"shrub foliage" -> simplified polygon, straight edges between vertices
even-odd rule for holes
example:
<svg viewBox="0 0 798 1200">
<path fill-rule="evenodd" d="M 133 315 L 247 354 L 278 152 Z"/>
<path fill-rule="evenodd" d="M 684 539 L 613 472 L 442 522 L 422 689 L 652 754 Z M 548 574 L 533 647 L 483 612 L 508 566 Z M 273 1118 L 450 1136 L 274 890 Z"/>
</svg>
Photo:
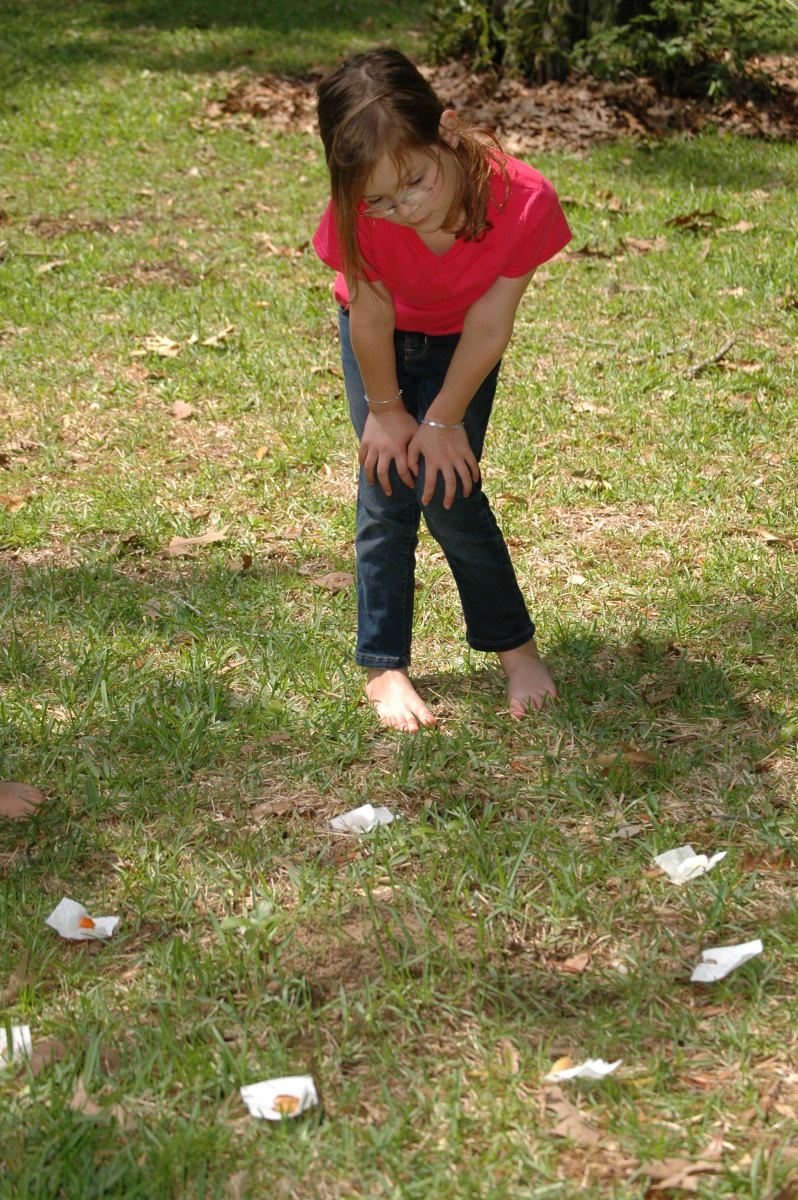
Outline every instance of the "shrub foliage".
<svg viewBox="0 0 798 1200">
<path fill-rule="evenodd" d="M 747 64 L 752 56 L 776 49 L 785 50 L 798 43 L 798 23 L 788 0 L 434 0 L 430 51 L 435 62 L 464 58 L 475 71 L 502 67 L 536 82 L 565 77 L 574 69 L 585 69 L 597 77 L 618 78 L 627 72 L 649 76 L 658 88 L 681 95 L 701 94 L 716 98 L 755 83 Z"/>
</svg>

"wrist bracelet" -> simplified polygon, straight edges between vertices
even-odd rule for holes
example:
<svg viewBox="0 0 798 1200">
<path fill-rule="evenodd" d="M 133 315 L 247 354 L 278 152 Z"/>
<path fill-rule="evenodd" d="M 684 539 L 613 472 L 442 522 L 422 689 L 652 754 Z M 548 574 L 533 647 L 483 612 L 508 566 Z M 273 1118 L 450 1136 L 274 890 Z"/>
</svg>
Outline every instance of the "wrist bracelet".
<svg viewBox="0 0 798 1200">
<path fill-rule="evenodd" d="M 364 391 L 364 398 L 369 406 L 380 407 L 393 403 L 402 397 L 402 389 L 400 388 L 395 395 L 388 399 L 384 400 L 372 400 Z"/>
<path fill-rule="evenodd" d="M 465 426 L 463 421 L 452 423 L 445 423 L 434 420 L 423 418 L 420 423 L 436 429 L 453 430 L 461 429 Z"/>
</svg>

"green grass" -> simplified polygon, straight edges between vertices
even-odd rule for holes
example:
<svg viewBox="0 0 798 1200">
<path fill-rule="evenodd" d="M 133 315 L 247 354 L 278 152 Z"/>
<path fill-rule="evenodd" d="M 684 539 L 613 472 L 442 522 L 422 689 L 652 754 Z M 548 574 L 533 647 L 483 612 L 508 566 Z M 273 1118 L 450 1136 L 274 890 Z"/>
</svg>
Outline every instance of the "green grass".
<svg viewBox="0 0 798 1200">
<path fill-rule="evenodd" d="M 3 5 L 0 155 L 0 776 L 41 786 L 49 803 L 30 824 L 0 826 L 0 986 L 27 952 L 27 978 L 1 1019 L 63 1043 L 65 1056 L 34 1076 L 24 1067 L 2 1077 L 0 1197 L 188 1197 L 644 1197 L 648 1162 L 670 1155 L 698 1158 L 723 1127 L 719 1174 L 698 1176 L 702 1196 L 774 1198 L 789 1178 L 798 1091 L 794 864 L 798 667 L 795 310 L 798 150 L 719 134 L 539 160 L 566 200 L 576 250 L 542 269 L 518 317 L 483 466 L 563 697 L 541 715 L 510 726 L 495 665 L 465 648 L 454 587 L 432 543 L 422 543 L 415 671 L 441 722 L 438 731 L 409 739 L 376 728 L 352 662 L 355 596 L 313 582 L 331 571 L 353 570 L 354 449 L 334 340 L 331 277 L 305 246 L 324 204 L 325 172 L 316 139 L 248 120 L 206 121 L 205 105 L 250 71 L 311 69 L 379 36 L 386 12 L 403 47 L 418 46 L 421 6 L 310 5 L 299 37 L 288 6 L 189 7 L 109 4 Z M 602 1139 L 592 1150 L 551 1132 L 559 1119 L 541 1099 L 542 1075 L 561 1054 L 625 1059 L 612 1081 L 566 1091 Z M 322 1090 L 325 1116 L 277 1126 L 249 1119 L 237 1091 L 245 1081 L 312 1070 Z M 59 940 L 43 921 L 64 893 L 122 922 L 100 953 Z M 687 982 L 702 947 L 763 937 L 765 954 L 709 990 Z M 678 890 L 650 870 L 653 854 L 684 842 L 730 854 L 710 875 Z M 331 836 L 328 818 L 367 799 L 404 814 L 392 827 L 354 842 Z M 226 539 L 168 559 L 169 539 L 226 527 Z M 155 333 L 181 344 L 177 358 L 138 353 Z M 716 212 L 696 231 L 667 223 L 691 211 Z M 724 362 L 689 374 L 734 336 Z M 642 827 L 628 841 L 611 836 L 623 822 Z M 79 1080 L 100 1113 L 81 1111 Z"/>
</svg>

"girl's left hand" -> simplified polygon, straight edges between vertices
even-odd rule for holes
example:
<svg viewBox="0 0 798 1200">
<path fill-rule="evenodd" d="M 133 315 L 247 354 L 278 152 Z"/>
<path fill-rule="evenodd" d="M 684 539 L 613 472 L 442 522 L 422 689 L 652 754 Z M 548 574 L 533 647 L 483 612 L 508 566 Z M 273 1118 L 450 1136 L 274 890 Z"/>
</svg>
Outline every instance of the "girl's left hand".
<svg viewBox="0 0 798 1200">
<path fill-rule="evenodd" d="M 462 482 L 463 496 L 468 496 L 480 476 L 478 463 L 469 443 L 465 429 L 440 429 L 421 424 L 407 447 L 407 463 L 414 476 L 418 475 L 420 456 L 424 457 L 425 481 L 421 504 L 428 504 L 433 497 L 439 472 L 443 477 L 444 483 L 443 507 L 447 509 L 451 508 L 455 497 L 458 478 Z"/>
</svg>

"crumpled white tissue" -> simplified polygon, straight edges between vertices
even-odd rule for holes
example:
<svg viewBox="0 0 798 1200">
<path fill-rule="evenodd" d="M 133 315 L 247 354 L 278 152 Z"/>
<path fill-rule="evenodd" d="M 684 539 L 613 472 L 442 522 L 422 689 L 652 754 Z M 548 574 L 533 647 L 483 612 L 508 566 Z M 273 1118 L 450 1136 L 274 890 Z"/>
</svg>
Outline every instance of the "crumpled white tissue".
<svg viewBox="0 0 798 1200">
<path fill-rule="evenodd" d="M 365 833 L 370 832 L 378 826 L 392 823 L 395 819 L 393 814 L 385 807 L 374 807 L 369 803 L 332 819 L 331 826 L 340 832 Z"/>
<path fill-rule="evenodd" d="M 311 1075 L 280 1077 L 245 1085 L 240 1088 L 240 1094 L 252 1116 L 275 1121 L 297 1117 L 311 1107 L 318 1105 L 319 1101 L 314 1081 Z"/>
<path fill-rule="evenodd" d="M 29 1024 L 19 1026 L 11 1026 L 11 1048 L 9 1053 L 7 1033 L 5 1029 L 0 1029 L 0 1066 L 16 1058 L 25 1057 L 30 1057 L 33 1048 L 30 1028 Z"/>
<path fill-rule="evenodd" d="M 695 967 L 691 975 L 691 981 L 700 982 L 712 982 L 722 979 L 732 971 L 763 952 L 763 944 L 759 938 L 749 942 L 736 945 L 712 948 L 702 951 L 702 962 Z"/>
<path fill-rule="evenodd" d="M 544 1078 L 545 1081 L 562 1081 L 576 1078 L 580 1079 L 595 1080 L 603 1079 L 617 1069 L 623 1062 L 622 1058 L 610 1064 L 601 1058 L 596 1059 L 587 1059 L 583 1063 L 547 1074 Z"/>
<path fill-rule="evenodd" d="M 59 903 L 46 920 L 46 924 L 57 931 L 62 937 L 72 940 L 102 939 L 110 937 L 119 921 L 119 916 L 90 917 L 86 909 L 77 902 L 65 897 Z"/>
<path fill-rule="evenodd" d="M 672 882 L 679 885 L 705 874 L 726 856 L 726 851 L 718 852 L 711 856 L 696 854 L 692 846 L 688 844 L 676 848 L 655 856 L 654 862 L 664 870 Z"/>
</svg>

